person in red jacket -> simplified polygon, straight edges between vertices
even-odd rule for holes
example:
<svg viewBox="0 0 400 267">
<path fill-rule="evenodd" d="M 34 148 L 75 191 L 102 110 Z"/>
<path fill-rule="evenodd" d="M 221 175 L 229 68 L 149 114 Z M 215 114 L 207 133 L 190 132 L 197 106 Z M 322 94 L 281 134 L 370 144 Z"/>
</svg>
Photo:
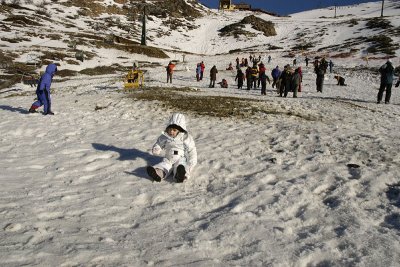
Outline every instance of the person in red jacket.
<svg viewBox="0 0 400 267">
<path fill-rule="evenodd" d="M 167 78 L 167 84 L 168 82 L 172 83 L 172 76 L 175 65 L 170 61 L 167 67 L 166 66 Z"/>
<path fill-rule="evenodd" d="M 261 77 L 265 75 L 262 75 L 266 73 L 266 69 L 265 65 L 261 62 L 262 63 L 258 64 L 258 71 L 259 71 L 258 75 L 258 79 L 257 88 L 259 88 L 261 83 Z M 269 77 L 266 75 L 268 82 L 270 83 Z"/>
<path fill-rule="evenodd" d="M 204 71 L 205 69 L 205 65 L 203 61 L 200 63 L 201 71 L 200 76 L 200 80 L 204 79 L 203 78 Z"/>
<path fill-rule="evenodd" d="M 301 67 L 298 67 L 298 72 L 300 76 L 300 81 L 298 89 L 298 92 L 301 92 L 302 91 L 302 87 L 301 86 L 303 76 L 302 75 L 302 71 Z"/>
</svg>

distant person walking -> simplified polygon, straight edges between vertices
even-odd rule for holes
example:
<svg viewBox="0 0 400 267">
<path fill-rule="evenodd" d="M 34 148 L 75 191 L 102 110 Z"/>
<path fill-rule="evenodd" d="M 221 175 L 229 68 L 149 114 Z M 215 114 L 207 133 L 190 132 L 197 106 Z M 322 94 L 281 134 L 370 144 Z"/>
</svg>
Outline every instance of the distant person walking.
<svg viewBox="0 0 400 267">
<path fill-rule="evenodd" d="M 386 90 L 385 99 L 385 104 L 389 104 L 390 102 L 392 85 L 393 81 L 394 72 L 394 68 L 390 59 L 388 59 L 386 63 L 380 67 L 379 71 L 381 75 L 381 78 L 379 91 L 377 97 L 377 104 L 380 104 L 382 100 L 384 91 Z"/>
</svg>

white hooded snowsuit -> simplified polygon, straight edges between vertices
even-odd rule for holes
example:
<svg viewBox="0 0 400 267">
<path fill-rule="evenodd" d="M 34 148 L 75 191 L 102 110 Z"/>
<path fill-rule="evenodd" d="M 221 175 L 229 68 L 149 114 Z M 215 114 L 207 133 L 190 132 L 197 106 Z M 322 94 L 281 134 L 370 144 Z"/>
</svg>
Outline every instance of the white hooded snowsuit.
<svg viewBox="0 0 400 267">
<path fill-rule="evenodd" d="M 197 163 L 197 152 L 196 148 L 195 143 L 191 135 L 187 132 L 185 118 L 183 114 L 178 113 L 174 113 L 171 117 L 167 125 L 167 127 L 171 125 L 175 125 L 181 128 L 177 136 L 174 138 L 170 136 L 164 131 L 159 137 L 156 142 L 153 146 L 152 150 L 152 154 L 159 155 L 163 149 L 165 152 L 165 157 L 163 161 L 153 166 L 155 168 L 163 170 L 167 178 L 172 172 L 175 177 L 177 167 L 180 165 L 184 165 L 186 172 L 186 177 L 189 178 L 190 174 L 194 167 Z"/>
</svg>

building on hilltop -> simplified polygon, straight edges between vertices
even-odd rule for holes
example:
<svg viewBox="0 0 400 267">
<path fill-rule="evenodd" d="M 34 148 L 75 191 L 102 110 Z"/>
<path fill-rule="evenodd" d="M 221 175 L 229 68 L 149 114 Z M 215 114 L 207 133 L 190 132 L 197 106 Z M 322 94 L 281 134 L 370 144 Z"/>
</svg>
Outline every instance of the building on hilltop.
<svg viewBox="0 0 400 267">
<path fill-rule="evenodd" d="M 230 0 L 220 0 L 219 7 L 220 10 L 233 10 L 232 1 Z"/>
<path fill-rule="evenodd" d="M 233 4 L 231 0 L 220 0 L 219 6 L 219 10 L 224 10 L 222 11 L 228 10 L 226 11 L 241 10 L 251 10 L 251 5 L 244 3 L 243 2 L 238 4 Z"/>
<path fill-rule="evenodd" d="M 251 5 L 241 2 L 241 3 L 236 4 L 234 5 L 236 10 L 251 10 Z"/>
</svg>

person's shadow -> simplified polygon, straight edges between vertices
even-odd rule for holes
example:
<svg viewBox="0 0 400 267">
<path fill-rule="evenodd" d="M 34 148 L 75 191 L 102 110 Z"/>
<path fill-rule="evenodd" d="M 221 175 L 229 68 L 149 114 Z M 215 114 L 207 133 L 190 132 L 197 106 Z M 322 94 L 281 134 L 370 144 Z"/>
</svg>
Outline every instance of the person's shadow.
<svg viewBox="0 0 400 267">
<path fill-rule="evenodd" d="M 146 169 L 147 166 L 153 165 L 161 161 L 161 157 L 152 155 L 146 152 L 133 148 L 128 149 L 124 148 L 119 148 L 115 146 L 96 143 L 92 143 L 93 148 L 97 150 L 104 151 L 113 151 L 119 153 L 119 158 L 117 159 L 122 161 L 129 160 L 135 160 L 139 158 L 146 161 L 146 166 L 138 168 L 129 172 L 124 172 L 130 174 L 153 181 L 153 178 L 148 177 Z"/>
<path fill-rule="evenodd" d="M 18 108 L 6 105 L 0 105 L 0 109 L 9 111 L 14 112 L 18 112 L 22 114 L 27 114 L 30 112 L 26 109 L 22 109 L 24 108 L 18 107 Z"/>
</svg>

